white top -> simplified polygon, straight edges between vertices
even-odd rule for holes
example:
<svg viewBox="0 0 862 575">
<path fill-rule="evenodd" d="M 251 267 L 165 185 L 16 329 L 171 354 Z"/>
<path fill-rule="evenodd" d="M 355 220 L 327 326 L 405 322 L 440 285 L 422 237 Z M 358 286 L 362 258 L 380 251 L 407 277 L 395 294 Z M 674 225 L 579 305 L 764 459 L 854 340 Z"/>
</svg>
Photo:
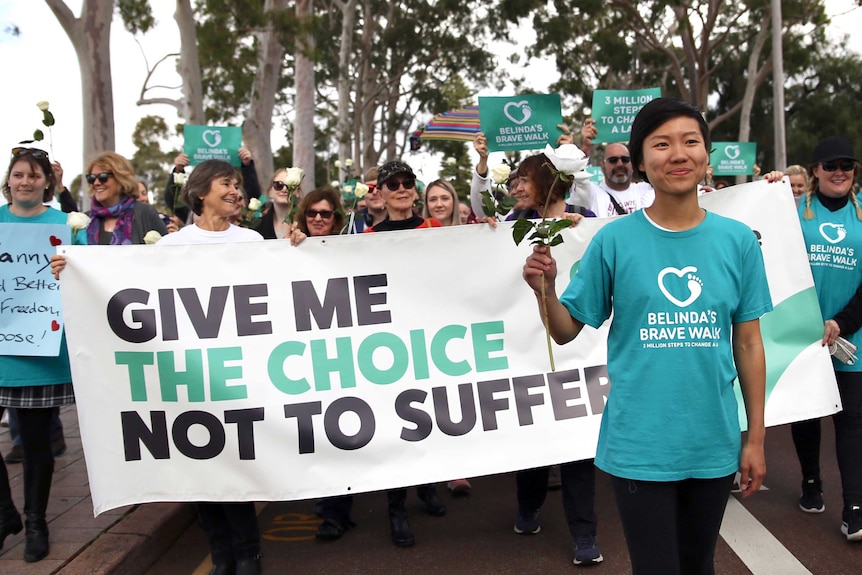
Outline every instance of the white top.
<svg viewBox="0 0 862 575">
<path fill-rule="evenodd" d="M 645 182 L 632 182 L 626 190 L 622 191 L 613 190 L 604 183 L 598 184 L 592 184 L 590 209 L 599 217 L 611 217 L 619 215 L 610 197 L 611 195 L 623 209 L 628 213 L 651 206 L 655 197 L 655 192 L 651 185 Z"/>
<path fill-rule="evenodd" d="M 263 237 L 258 232 L 231 224 L 229 228 L 223 231 L 211 231 L 200 228 L 195 224 L 190 224 L 173 233 L 163 236 L 156 245 L 184 245 L 230 243 L 257 241 L 263 241 Z"/>
</svg>

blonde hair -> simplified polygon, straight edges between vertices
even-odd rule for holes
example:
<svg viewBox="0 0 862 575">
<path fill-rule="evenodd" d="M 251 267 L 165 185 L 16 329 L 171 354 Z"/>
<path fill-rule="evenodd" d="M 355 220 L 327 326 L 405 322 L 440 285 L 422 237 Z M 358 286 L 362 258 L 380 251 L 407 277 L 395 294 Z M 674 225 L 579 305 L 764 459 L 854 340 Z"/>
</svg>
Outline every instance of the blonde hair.
<svg viewBox="0 0 862 575">
<path fill-rule="evenodd" d="M 93 167 L 97 164 L 107 168 L 107 171 L 111 172 L 114 178 L 120 185 L 121 193 L 126 196 L 137 197 L 138 193 L 137 183 L 138 179 L 130 162 L 124 157 L 114 152 L 102 152 L 89 162 L 86 169 L 86 173 L 90 173 Z M 93 189 L 90 185 L 90 195 L 93 195 Z"/>
<path fill-rule="evenodd" d="M 814 174 L 814 169 L 820 163 L 815 163 L 810 165 L 807 171 L 808 179 L 807 191 L 805 195 L 805 209 L 803 213 L 803 219 L 808 220 L 814 219 L 815 215 L 811 207 L 812 198 L 819 189 L 819 180 Z M 855 189 L 855 182 L 849 193 L 849 200 L 854 206 L 856 211 L 857 219 L 862 221 L 862 207 L 860 207 Z M 854 166 L 853 175 L 854 183 L 858 172 L 858 164 Z M 790 173 L 790 167 L 787 172 Z"/>
<path fill-rule="evenodd" d="M 460 201 L 454 188 L 451 183 L 443 179 L 439 179 L 432 182 L 426 186 L 423 196 L 423 217 L 428 218 L 432 217 L 429 211 L 427 198 L 430 190 L 435 187 L 442 188 L 450 194 L 453 200 L 453 207 L 449 225 L 460 225 L 460 209 L 459 207 Z"/>
</svg>

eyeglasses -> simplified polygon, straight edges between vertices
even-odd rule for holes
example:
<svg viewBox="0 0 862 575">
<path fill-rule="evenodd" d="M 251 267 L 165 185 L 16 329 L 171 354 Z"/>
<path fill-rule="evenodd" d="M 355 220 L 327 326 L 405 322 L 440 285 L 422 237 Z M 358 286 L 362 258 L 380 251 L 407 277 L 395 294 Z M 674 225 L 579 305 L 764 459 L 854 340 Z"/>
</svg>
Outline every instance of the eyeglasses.
<svg viewBox="0 0 862 575">
<path fill-rule="evenodd" d="M 307 219 L 314 219 L 319 215 L 323 220 L 327 220 L 333 217 L 335 211 L 331 210 L 321 210 L 307 209 L 305 213 Z"/>
<path fill-rule="evenodd" d="M 21 147 L 17 147 L 12 149 L 12 153 L 15 158 L 21 157 L 29 154 L 30 155 L 37 160 L 42 159 L 48 159 L 48 153 L 40 149 L 32 148 Z"/>
<path fill-rule="evenodd" d="M 97 179 L 102 184 L 106 183 L 113 174 L 112 172 L 102 172 L 98 174 L 87 174 L 86 179 L 87 183 L 91 185 L 95 183 Z"/>
<path fill-rule="evenodd" d="M 615 164 L 620 161 L 624 164 L 630 164 L 631 160 L 630 156 L 611 156 L 606 158 L 606 162 L 610 164 Z"/>
<path fill-rule="evenodd" d="M 390 191 L 394 191 L 398 190 L 401 185 L 405 189 L 410 189 L 414 188 L 415 184 L 415 179 L 409 178 L 399 181 L 389 181 L 385 182 L 386 188 Z"/>
<path fill-rule="evenodd" d="M 271 186 L 275 191 L 279 191 L 279 192 L 283 190 L 287 187 L 285 183 L 281 181 L 273 181 Z"/>
<path fill-rule="evenodd" d="M 367 183 L 369 184 L 365 184 L 368 186 L 368 192 L 366 193 L 372 193 L 378 191 L 379 191 L 375 184 Z"/>
<path fill-rule="evenodd" d="M 855 161 L 851 160 L 842 160 L 840 161 L 830 161 L 821 163 L 822 169 L 827 172 L 834 172 L 839 169 L 845 172 L 850 172 L 854 170 L 855 166 Z"/>
</svg>

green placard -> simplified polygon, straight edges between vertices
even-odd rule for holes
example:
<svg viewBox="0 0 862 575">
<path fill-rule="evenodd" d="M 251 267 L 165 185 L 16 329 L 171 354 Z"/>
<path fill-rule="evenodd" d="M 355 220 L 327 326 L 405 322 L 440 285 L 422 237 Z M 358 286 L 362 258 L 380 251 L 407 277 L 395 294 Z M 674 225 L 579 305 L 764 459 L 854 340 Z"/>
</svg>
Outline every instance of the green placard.
<svg viewBox="0 0 862 575">
<path fill-rule="evenodd" d="M 218 126 L 184 125 L 183 131 L 184 139 L 184 153 L 190 158 L 190 165 L 194 166 L 204 161 L 212 159 L 224 160 L 235 166 L 240 166 L 241 162 L 239 158 L 238 151 L 242 144 L 242 131 L 240 127 Z"/>
<path fill-rule="evenodd" d="M 509 151 L 544 148 L 546 144 L 555 145 L 557 138 L 563 132 L 556 126 L 562 123 L 561 102 L 559 94 L 528 94 L 524 95 L 503 97 L 479 97 L 480 126 L 487 139 L 489 152 L 498 151 Z"/>
<path fill-rule="evenodd" d="M 713 151 L 710 155 L 710 163 L 713 169 L 713 175 L 720 176 L 753 175 L 756 158 L 756 142 L 712 142 Z"/>
<path fill-rule="evenodd" d="M 636 115 L 645 104 L 656 98 L 661 97 L 661 89 L 656 87 L 639 90 L 597 90 L 593 92 L 592 114 L 595 119 L 597 132 L 594 142 L 601 143 L 628 142 L 632 124 Z"/>
</svg>

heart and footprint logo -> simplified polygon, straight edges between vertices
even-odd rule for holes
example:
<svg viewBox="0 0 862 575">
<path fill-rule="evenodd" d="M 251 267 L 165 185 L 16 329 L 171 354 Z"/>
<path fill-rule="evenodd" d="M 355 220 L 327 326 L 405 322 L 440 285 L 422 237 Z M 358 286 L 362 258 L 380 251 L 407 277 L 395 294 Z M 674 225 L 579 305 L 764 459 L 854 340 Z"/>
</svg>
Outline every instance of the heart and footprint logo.
<svg viewBox="0 0 862 575">
<path fill-rule="evenodd" d="M 702 292 L 703 286 L 702 281 L 696 274 L 697 268 L 693 266 L 687 266 L 680 269 L 673 267 L 667 267 L 661 270 L 657 277 L 658 285 L 663 295 L 672 303 L 678 307 L 684 308 L 692 304 L 698 299 Z M 677 298 L 676 295 L 684 295 L 686 291 L 688 295 L 682 299 Z M 685 286 L 682 286 L 680 280 L 687 279 Z"/>
<path fill-rule="evenodd" d="M 820 224 L 819 231 L 822 237 L 829 243 L 834 244 L 841 242 L 848 235 L 843 224 L 827 223 Z"/>
<path fill-rule="evenodd" d="M 740 155 L 741 151 L 739 145 L 734 144 L 725 146 L 724 151 L 725 155 L 730 159 L 733 160 L 737 159 Z"/>
<path fill-rule="evenodd" d="M 215 148 L 220 144 L 222 140 L 222 136 L 219 130 L 205 130 L 202 134 L 202 138 L 205 143 L 211 148 Z"/>
<path fill-rule="evenodd" d="M 528 121 L 532 115 L 532 111 L 527 100 L 523 100 L 518 102 L 508 102 L 504 107 L 503 112 L 506 117 L 514 123 L 518 125 L 522 125 Z"/>
</svg>

